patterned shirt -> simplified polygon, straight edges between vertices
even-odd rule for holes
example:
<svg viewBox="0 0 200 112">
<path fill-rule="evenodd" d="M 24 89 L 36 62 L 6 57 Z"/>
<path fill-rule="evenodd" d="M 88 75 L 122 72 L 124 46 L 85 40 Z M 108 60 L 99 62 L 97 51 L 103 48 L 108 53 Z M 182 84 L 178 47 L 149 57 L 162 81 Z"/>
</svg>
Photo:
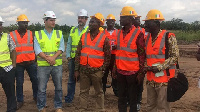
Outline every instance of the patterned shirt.
<svg viewBox="0 0 200 112">
<path fill-rule="evenodd" d="M 178 60 L 179 55 L 179 51 L 176 38 L 175 36 L 171 35 L 168 40 L 169 46 L 169 51 L 168 55 L 169 53 L 169 58 L 164 61 L 165 62 L 157 66 L 158 70 L 161 71 L 162 71 L 170 67 L 170 66 L 175 64 Z M 152 45 L 154 45 L 157 38 L 157 37 L 152 41 Z M 160 32 L 159 31 L 158 36 L 162 31 L 161 29 Z"/>
<path fill-rule="evenodd" d="M 104 43 L 103 49 L 104 55 L 104 62 L 102 66 L 98 68 L 91 67 L 87 64 L 88 65 L 81 65 L 80 63 L 80 59 L 82 47 L 82 41 L 79 41 L 79 42 L 76 53 L 75 60 L 75 71 L 77 71 L 81 72 L 85 74 L 90 74 L 95 73 L 99 71 L 103 71 L 108 67 L 110 62 L 111 54 L 109 39 L 106 37 Z M 93 37 L 93 39 L 91 38 L 93 41 L 94 39 Z"/>
<path fill-rule="evenodd" d="M 8 36 L 7 41 L 7 42 L 9 49 L 10 53 L 11 52 L 14 50 L 15 50 L 16 45 L 15 45 L 14 41 L 13 41 L 11 36 L 8 34 L 7 38 Z M 13 67 L 14 66 L 10 65 L 3 68 L 6 72 L 9 72 Z M 0 36 L 0 41 L 1 39 L 3 33 L 1 33 Z"/>
</svg>

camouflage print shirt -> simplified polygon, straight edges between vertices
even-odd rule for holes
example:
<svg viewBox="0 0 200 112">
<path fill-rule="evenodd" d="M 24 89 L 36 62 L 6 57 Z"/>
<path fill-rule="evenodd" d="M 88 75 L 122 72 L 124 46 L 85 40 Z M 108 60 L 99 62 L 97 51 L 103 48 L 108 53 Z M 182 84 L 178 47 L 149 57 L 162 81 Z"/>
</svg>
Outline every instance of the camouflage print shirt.
<svg viewBox="0 0 200 112">
<path fill-rule="evenodd" d="M 81 65 L 80 63 L 80 59 L 82 47 L 82 41 L 79 41 L 79 42 L 76 53 L 75 60 L 75 71 L 78 71 L 85 74 L 91 74 L 95 73 L 99 71 L 104 71 L 106 67 L 107 68 L 108 67 L 110 63 L 111 53 L 109 40 L 106 36 L 106 38 L 104 42 L 103 50 L 104 54 L 104 62 L 102 66 L 98 68 L 90 67 L 90 65 L 86 64 L 88 65 Z M 94 39 L 93 37 L 93 39 L 91 38 L 93 41 Z"/>
<path fill-rule="evenodd" d="M 171 35 L 168 40 L 169 44 L 169 58 L 164 61 L 164 63 L 161 63 L 163 64 L 157 66 L 158 70 L 161 71 L 162 71 L 168 68 L 172 65 L 176 63 L 178 60 L 179 55 L 179 51 L 176 38 L 175 36 Z M 157 38 L 156 38 L 152 41 L 152 45 L 154 45 Z M 159 31 L 158 36 L 162 31 L 161 29 L 160 32 Z"/>
</svg>

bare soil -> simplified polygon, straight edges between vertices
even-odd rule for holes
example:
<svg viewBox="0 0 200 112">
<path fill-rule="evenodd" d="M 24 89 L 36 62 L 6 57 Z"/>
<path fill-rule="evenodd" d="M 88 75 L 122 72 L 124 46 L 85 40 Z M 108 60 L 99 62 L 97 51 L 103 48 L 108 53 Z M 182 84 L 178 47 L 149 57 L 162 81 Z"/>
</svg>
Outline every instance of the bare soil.
<svg viewBox="0 0 200 112">
<path fill-rule="evenodd" d="M 180 68 L 181 68 L 181 72 L 184 72 L 188 79 L 189 83 L 189 89 L 185 94 L 180 100 L 170 104 L 171 106 L 171 111 L 174 112 L 200 112 L 200 87 L 199 89 L 197 85 L 200 75 L 200 62 L 198 62 L 195 58 L 195 54 L 197 49 L 190 49 L 188 50 L 184 48 L 180 48 L 180 52 L 181 56 L 179 60 Z M 24 106 L 19 110 L 16 112 L 38 112 L 35 102 L 33 101 L 31 83 L 29 78 L 27 74 L 25 75 L 24 90 Z M 107 112 L 117 112 L 117 98 L 112 91 L 112 88 L 108 88 L 106 92 L 105 99 L 105 108 Z M 47 112 L 53 112 L 55 111 L 53 102 L 54 96 L 54 87 L 51 77 L 48 83 L 46 94 L 47 92 L 47 103 L 48 107 L 47 108 Z M 65 112 L 78 112 L 77 106 L 78 108 L 79 104 L 79 93 L 80 87 L 79 83 L 77 83 L 75 97 L 71 106 L 70 107 L 63 103 L 63 110 Z M 68 63 L 64 55 L 63 57 L 63 61 L 64 59 L 63 66 L 63 101 L 64 103 L 64 97 L 67 93 L 67 88 L 68 72 L 67 63 Z M 3 90 L 0 86 L 0 112 L 6 112 L 6 98 Z M 144 87 L 142 103 L 140 112 L 147 112 L 146 109 L 146 104 L 147 100 L 146 99 L 147 96 L 146 87 L 144 83 Z M 91 86 L 89 102 L 89 105 L 91 108 L 95 106 L 95 102 L 94 91 L 93 87 Z M 111 79 L 109 75 L 109 80 L 108 84 L 110 84 Z M 189 47 L 194 46 L 193 44 Z"/>
</svg>

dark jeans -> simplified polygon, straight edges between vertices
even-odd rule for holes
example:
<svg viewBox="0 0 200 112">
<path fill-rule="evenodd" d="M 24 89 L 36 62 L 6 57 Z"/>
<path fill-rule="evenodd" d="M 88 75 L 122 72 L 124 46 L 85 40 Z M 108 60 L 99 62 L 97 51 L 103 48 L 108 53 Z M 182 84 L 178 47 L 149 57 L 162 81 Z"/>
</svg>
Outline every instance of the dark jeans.
<svg viewBox="0 0 200 112">
<path fill-rule="evenodd" d="M 123 75 L 119 73 L 117 73 L 117 77 L 118 91 L 118 106 L 119 112 L 127 112 L 127 95 L 128 93 L 130 104 L 130 108 L 129 112 L 137 112 L 137 91 L 136 86 L 137 88 L 137 83 L 136 79 L 137 75 L 136 74 L 128 75 Z"/>
<path fill-rule="evenodd" d="M 23 102 L 24 100 L 23 91 L 24 75 L 24 70 L 26 70 L 29 76 L 32 83 L 33 94 L 33 98 L 37 99 L 38 84 L 37 75 L 37 67 L 36 63 L 32 63 L 34 64 L 26 65 L 21 65 L 17 64 L 16 69 L 16 88 L 17 102 Z"/>
<path fill-rule="evenodd" d="M 142 97 L 143 87 L 143 81 L 142 84 L 138 85 L 137 88 L 137 104 L 141 104 Z"/>
<path fill-rule="evenodd" d="M 7 112 L 16 112 L 16 106 L 17 108 L 15 93 L 15 69 L 10 70 L 12 71 L 6 72 L 1 66 L 0 68 L 0 83 L 1 83 L 7 98 Z"/>
<path fill-rule="evenodd" d="M 67 96 L 65 96 L 65 102 L 67 103 L 71 103 L 73 100 L 75 93 L 75 88 L 76 82 L 74 78 L 74 73 L 75 65 L 74 60 L 75 62 L 75 58 L 73 58 L 69 60 L 69 66 L 68 64 L 69 70 L 69 75 L 67 89 Z"/>
<path fill-rule="evenodd" d="M 104 94 L 106 90 L 107 78 L 110 70 L 112 75 L 112 71 L 114 64 L 115 59 L 115 55 L 113 53 L 111 56 L 110 64 L 108 68 L 106 68 L 104 75 L 102 78 L 103 88 L 103 90 Z M 114 94 L 117 96 L 118 96 L 117 80 L 112 78 L 112 82 L 111 85 L 113 89 Z"/>
</svg>

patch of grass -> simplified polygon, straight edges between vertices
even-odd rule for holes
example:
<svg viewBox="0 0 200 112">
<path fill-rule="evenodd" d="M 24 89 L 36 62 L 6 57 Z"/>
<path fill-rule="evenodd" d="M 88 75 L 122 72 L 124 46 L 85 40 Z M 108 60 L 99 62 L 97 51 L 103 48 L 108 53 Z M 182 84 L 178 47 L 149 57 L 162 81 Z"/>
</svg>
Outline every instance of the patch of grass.
<svg viewBox="0 0 200 112">
<path fill-rule="evenodd" d="M 186 32 L 178 30 L 173 30 L 169 32 L 173 32 L 175 34 L 178 41 L 180 40 L 182 41 L 191 42 L 189 43 L 196 41 L 200 41 L 200 31 L 195 31 L 197 32 L 192 31 L 188 31 Z"/>
</svg>

